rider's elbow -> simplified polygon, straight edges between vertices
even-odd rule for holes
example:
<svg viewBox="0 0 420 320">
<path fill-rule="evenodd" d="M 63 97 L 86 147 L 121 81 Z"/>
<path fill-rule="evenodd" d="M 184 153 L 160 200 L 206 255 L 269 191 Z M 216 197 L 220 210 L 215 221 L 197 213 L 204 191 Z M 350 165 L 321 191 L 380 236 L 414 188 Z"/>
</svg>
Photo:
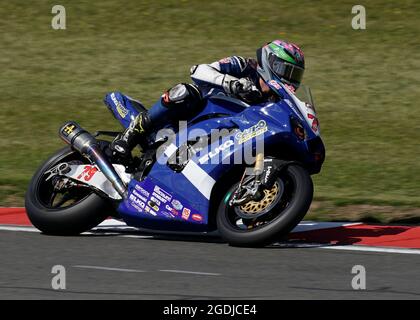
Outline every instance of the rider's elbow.
<svg viewBox="0 0 420 320">
<path fill-rule="evenodd" d="M 190 74 L 191 76 L 194 75 L 195 72 L 199 65 L 193 65 L 190 69 Z"/>
</svg>

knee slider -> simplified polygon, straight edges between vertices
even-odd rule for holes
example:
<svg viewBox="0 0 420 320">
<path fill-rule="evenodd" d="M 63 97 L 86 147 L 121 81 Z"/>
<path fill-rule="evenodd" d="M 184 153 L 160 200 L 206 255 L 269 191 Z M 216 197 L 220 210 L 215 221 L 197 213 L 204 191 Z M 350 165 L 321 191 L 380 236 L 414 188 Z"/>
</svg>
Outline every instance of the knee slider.
<svg viewBox="0 0 420 320">
<path fill-rule="evenodd" d="M 197 104 L 201 101 L 202 97 L 201 98 L 201 93 L 197 86 L 190 84 L 181 83 L 166 91 L 162 96 L 162 104 L 169 108 L 178 105 L 183 105 L 188 107 Z"/>
</svg>

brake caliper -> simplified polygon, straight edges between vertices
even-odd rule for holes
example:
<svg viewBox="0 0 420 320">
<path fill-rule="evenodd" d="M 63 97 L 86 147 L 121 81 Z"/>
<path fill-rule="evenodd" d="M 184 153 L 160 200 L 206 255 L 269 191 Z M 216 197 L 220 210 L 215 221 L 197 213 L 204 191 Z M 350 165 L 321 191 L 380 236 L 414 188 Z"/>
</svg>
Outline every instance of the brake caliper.
<svg viewBox="0 0 420 320">
<path fill-rule="evenodd" d="M 255 166 L 254 168 L 247 168 L 244 173 L 238 187 L 233 194 L 229 202 L 229 206 L 242 206 L 249 202 L 257 202 L 261 201 L 267 197 L 267 192 L 269 193 L 274 189 L 276 180 L 280 171 L 290 162 L 271 158 L 264 159 L 263 156 L 258 155 Z M 254 176 L 253 180 L 251 183 L 252 176 Z"/>
</svg>

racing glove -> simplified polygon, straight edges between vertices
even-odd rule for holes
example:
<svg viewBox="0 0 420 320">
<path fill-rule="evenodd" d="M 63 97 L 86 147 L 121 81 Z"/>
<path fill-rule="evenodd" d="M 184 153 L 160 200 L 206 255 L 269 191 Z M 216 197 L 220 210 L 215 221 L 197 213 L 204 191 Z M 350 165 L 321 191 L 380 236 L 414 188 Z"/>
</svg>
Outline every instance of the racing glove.
<svg viewBox="0 0 420 320">
<path fill-rule="evenodd" d="M 231 94 L 238 97 L 247 102 L 251 103 L 255 102 L 262 97 L 261 93 L 251 80 L 247 78 L 243 78 L 239 79 L 234 79 L 229 82 L 229 86 L 227 91 Z"/>
</svg>

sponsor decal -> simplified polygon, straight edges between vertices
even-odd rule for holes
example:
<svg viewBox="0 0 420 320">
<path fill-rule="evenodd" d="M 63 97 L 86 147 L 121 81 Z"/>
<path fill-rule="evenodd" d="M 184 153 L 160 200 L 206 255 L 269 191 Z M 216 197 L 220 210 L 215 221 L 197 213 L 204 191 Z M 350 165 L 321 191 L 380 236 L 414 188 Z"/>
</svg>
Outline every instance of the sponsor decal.
<svg viewBox="0 0 420 320">
<path fill-rule="evenodd" d="M 166 205 L 165 208 L 167 210 L 172 214 L 175 216 L 178 216 L 179 214 L 179 213 L 176 209 L 171 207 L 168 205 Z"/>
<path fill-rule="evenodd" d="M 264 133 L 268 130 L 267 124 L 264 120 L 260 120 L 256 125 L 251 126 L 251 127 L 239 132 L 235 135 L 235 139 L 238 140 L 238 143 L 241 144 L 247 141 Z"/>
<path fill-rule="evenodd" d="M 268 182 L 268 178 L 271 174 L 272 168 L 271 164 L 269 167 L 268 165 L 265 175 L 264 180 L 264 184 L 267 184 Z"/>
<path fill-rule="evenodd" d="M 222 144 L 218 147 L 213 150 L 199 159 L 199 163 L 203 164 L 208 162 L 209 160 L 217 155 L 221 152 L 229 148 L 233 145 L 234 145 L 234 141 L 230 140 L 228 140 Z"/>
<path fill-rule="evenodd" d="M 174 199 L 171 203 L 173 207 L 177 210 L 182 210 L 183 206 L 178 200 Z"/>
<path fill-rule="evenodd" d="M 187 220 L 188 220 L 190 215 L 191 211 L 190 209 L 184 208 L 182 212 L 182 219 Z"/>
<path fill-rule="evenodd" d="M 147 198 L 139 194 L 136 190 L 132 190 L 132 194 L 133 194 L 138 198 L 145 202 L 147 202 Z"/>
<path fill-rule="evenodd" d="M 161 211 L 161 214 L 166 217 L 172 219 L 176 218 L 175 217 L 172 213 L 164 211 Z"/>
<path fill-rule="evenodd" d="M 311 129 L 312 127 L 312 129 L 315 133 L 318 132 L 319 128 L 319 122 L 316 116 L 312 114 L 308 113 L 307 115 L 308 119 L 312 120 Z"/>
<path fill-rule="evenodd" d="M 116 109 L 119 115 L 123 118 L 125 118 L 129 112 L 127 108 L 122 105 L 120 101 L 116 98 L 115 93 L 112 93 L 111 96 L 111 98 L 116 107 Z"/>
<path fill-rule="evenodd" d="M 159 203 L 160 206 L 160 203 L 166 203 L 168 202 L 167 199 L 166 199 L 155 192 L 153 192 L 152 195 L 152 199 L 154 198 L 159 200 L 158 204 Z"/>
<path fill-rule="evenodd" d="M 150 199 L 153 203 L 155 203 L 159 208 L 161 204 L 161 202 L 152 195 Z"/>
<path fill-rule="evenodd" d="M 131 194 L 129 197 L 130 202 L 131 206 L 133 206 L 137 211 L 142 212 L 145 207 L 145 203 L 136 197 L 135 195 Z"/>
<path fill-rule="evenodd" d="M 143 195 L 148 198 L 150 195 L 150 193 L 140 186 L 138 184 L 137 186 L 136 184 L 135 189 L 138 191 Z"/>
<path fill-rule="evenodd" d="M 193 220 L 199 222 L 200 222 L 204 219 L 203 218 L 200 214 L 193 214 L 192 217 Z"/>
<path fill-rule="evenodd" d="M 164 201 L 161 201 L 165 203 L 171 201 L 172 197 L 170 194 L 159 187 L 157 186 L 155 186 L 154 189 L 154 194 L 156 194 L 162 198 L 160 199 L 164 199 Z"/>
<path fill-rule="evenodd" d="M 287 88 L 287 89 L 293 93 L 295 93 L 295 89 L 292 85 L 286 84 L 283 85 Z"/>
<path fill-rule="evenodd" d="M 76 127 L 76 126 L 72 124 L 73 125 L 67 125 L 62 131 L 62 133 L 66 136 L 70 135 L 74 130 Z"/>
<path fill-rule="evenodd" d="M 275 80 L 271 80 L 270 79 L 269 84 L 275 88 L 275 89 L 280 90 L 281 88 L 280 84 L 276 81 Z"/>
<path fill-rule="evenodd" d="M 154 216 L 155 216 L 158 214 L 152 210 L 149 206 L 146 206 L 145 208 L 145 212 L 152 214 Z"/>
<path fill-rule="evenodd" d="M 151 208 L 155 211 L 157 211 L 155 212 L 159 211 L 159 208 L 157 204 L 152 200 L 151 200 L 146 204 L 149 204 L 147 205 L 151 207 L 149 208 Z"/>
</svg>

